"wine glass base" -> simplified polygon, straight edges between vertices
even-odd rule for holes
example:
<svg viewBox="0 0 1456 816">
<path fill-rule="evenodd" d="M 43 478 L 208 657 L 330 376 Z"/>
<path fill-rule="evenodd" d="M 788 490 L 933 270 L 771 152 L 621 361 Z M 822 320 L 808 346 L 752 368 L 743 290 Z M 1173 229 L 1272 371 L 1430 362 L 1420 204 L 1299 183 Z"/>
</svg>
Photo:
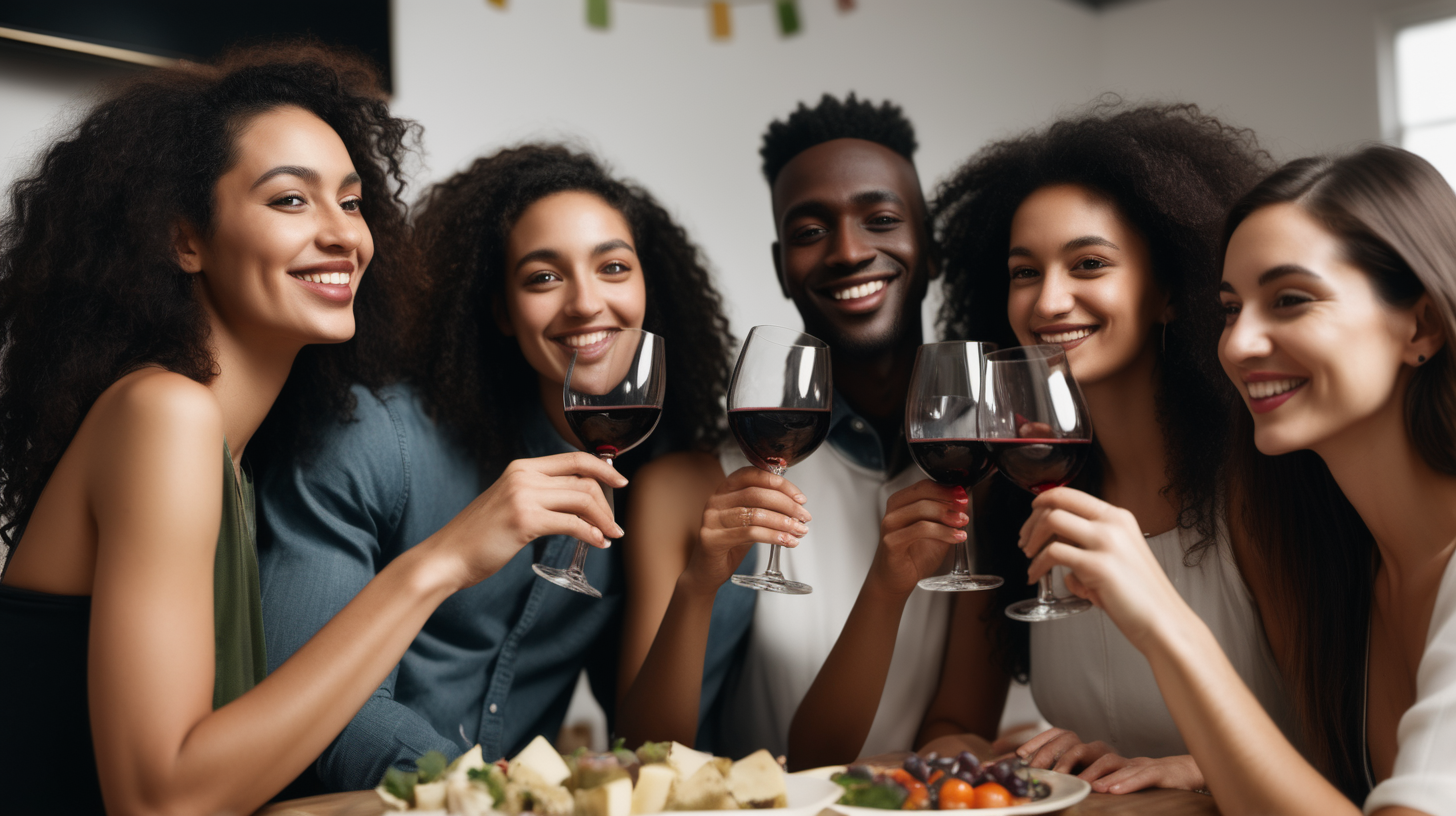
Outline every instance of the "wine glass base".
<svg viewBox="0 0 1456 816">
<path fill-rule="evenodd" d="M 983 591 L 997 588 L 1003 585 L 1004 581 L 1001 577 L 989 575 L 953 574 L 928 577 L 918 582 L 917 586 L 923 590 L 946 592 Z"/>
<path fill-rule="evenodd" d="M 1038 599 L 1025 600 L 1006 607 L 1006 617 L 1025 622 L 1039 622 L 1060 619 L 1079 614 L 1092 608 L 1093 604 L 1089 601 L 1081 598 L 1059 598 L 1050 602 L 1043 602 Z"/>
<path fill-rule="evenodd" d="M 601 592 L 589 584 L 584 574 L 578 571 L 547 566 L 540 564 L 533 564 L 532 567 L 537 575 L 559 586 L 596 598 L 602 598 Z"/>
<path fill-rule="evenodd" d="M 744 575 L 734 574 L 731 579 L 735 584 L 757 590 L 792 595 L 806 595 L 812 593 L 812 587 L 806 584 L 789 580 L 785 578 L 762 574 L 756 575 Z"/>
</svg>

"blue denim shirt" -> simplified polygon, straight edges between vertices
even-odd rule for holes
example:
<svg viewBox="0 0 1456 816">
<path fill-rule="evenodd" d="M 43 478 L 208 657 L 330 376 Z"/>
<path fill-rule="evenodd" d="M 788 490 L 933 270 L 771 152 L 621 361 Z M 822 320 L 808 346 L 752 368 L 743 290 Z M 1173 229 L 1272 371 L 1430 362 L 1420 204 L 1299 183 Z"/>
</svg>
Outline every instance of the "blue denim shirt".
<svg viewBox="0 0 1456 816">
<path fill-rule="evenodd" d="M 826 441 L 855 463 L 868 469 L 883 471 L 887 469 L 887 452 L 879 435 L 871 423 L 861 417 L 841 394 L 835 390 L 831 412 L 831 426 Z M 902 457 L 900 464 L 908 464 L 908 458 Z"/>
<path fill-rule="evenodd" d="M 447 599 L 433 614 L 396 668 L 314 765 L 321 781 L 331 790 L 372 788 L 391 764 L 409 765 L 427 750 L 439 750 L 451 758 L 478 741 L 487 758 L 512 755 L 536 734 L 557 735 L 580 671 L 586 667 L 597 696 L 612 711 L 623 585 L 619 551 L 590 550 L 585 567 L 590 583 L 604 593 L 599 601 L 538 579 L 529 567 L 536 560 L 566 568 L 576 544 L 562 535 L 534 541 L 492 577 Z M 334 427 L 313 454 L 261 478 L 259 541 L 264 620 L 270 672 L 303 645 L 393 558 L 440 529 L 484 489 L 477 463 L 427 417 L 414 394 L 403 386 L 386 389 L 379 398 L 356 386 L 356 421 Z M 538 408 L 528 421 L 522 438 L 529 456 L 571 451 Z"/>
</svg>

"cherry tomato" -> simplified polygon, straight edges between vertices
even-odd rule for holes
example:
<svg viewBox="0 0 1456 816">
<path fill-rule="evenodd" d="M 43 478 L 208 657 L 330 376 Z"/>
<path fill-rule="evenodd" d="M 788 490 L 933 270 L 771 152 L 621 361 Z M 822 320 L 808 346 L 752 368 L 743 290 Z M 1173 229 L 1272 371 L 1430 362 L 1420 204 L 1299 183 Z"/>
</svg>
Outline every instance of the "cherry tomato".
<svg viewBox="0 0 1456 816">
<path fill-rule="evenodd" d="M 912 774 L 902 769 L 894 769 L 885 774 L 906 789 L 907 795 L 900 809 L 911 810 L 927 809 L 929 802 L 929 793 L 925 784 L 916 779 Z"/>
<path fill-rule="evenodd" d="M 1011 797 L 1009 791 L 1003 786 L 994 782 L 988 782 L 975 788 L 975 808 L 990 808 L 1009 807 L 1011 803 Z"/>
<path fill-rule="evenodd" d="M 939 789 L 939 809 L 943 810 L 956 809 L 967 809 L 976 807 L 976 789 L 961 779 L 949 778 L 942 783 Z"/>
</svg>

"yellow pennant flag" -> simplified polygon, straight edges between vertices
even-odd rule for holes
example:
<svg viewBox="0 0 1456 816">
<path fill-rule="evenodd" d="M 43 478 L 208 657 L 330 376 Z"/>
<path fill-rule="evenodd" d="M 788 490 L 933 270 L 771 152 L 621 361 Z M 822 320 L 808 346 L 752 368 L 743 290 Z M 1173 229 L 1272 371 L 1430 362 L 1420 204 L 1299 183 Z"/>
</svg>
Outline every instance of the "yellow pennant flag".
<svg viewBox="0 0 1456 816">
<path fill-rule="evenodd" d="M 726 40 L 732 38 L 732 16 L 730 3 L 716 0 L 710 4 L 710 9 L 712 29 L 712 34 L 715 39 Z"/>
</svg>

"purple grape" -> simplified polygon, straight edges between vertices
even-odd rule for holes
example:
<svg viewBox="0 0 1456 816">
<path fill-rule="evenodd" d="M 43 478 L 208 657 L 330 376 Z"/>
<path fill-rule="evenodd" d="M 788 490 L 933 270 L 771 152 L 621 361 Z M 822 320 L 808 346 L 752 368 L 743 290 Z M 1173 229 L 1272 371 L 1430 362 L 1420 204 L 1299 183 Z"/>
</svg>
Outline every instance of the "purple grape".
<svg viewBox="0 0 1456 816">
<path fill-rule="evenodd" d="M 1019 797 L 1026 797 L 1029 793 L 1029 786 L 1027 781 L 1019 776 L 1013 775 L 1008 781 L 1006 785 L 1008 791 L 1012 796 Z"/>
<path fill-rule="evenodd" d="M 926 761 L 913 754 L 904 761 L 903 768 L 906 772 L 910 773 L 914 778 L 923 783 L 928 781 L 930 774 L 930 768 Z"/>
<path fill-rule="evenodd" d="M 957 758 L 960 770 L 974 773 L 980 770 L 981 764 L 978 758 L 973 754 L 967 751 L 961 751 Z"/>
<path fill-rule="evenodd" d="M 867 765 L 850 765 L 846 771 L 847 775 L 857 778 L 868 780 L 872 780 L 874 775 L 872 770 Z"/>
</svg>

